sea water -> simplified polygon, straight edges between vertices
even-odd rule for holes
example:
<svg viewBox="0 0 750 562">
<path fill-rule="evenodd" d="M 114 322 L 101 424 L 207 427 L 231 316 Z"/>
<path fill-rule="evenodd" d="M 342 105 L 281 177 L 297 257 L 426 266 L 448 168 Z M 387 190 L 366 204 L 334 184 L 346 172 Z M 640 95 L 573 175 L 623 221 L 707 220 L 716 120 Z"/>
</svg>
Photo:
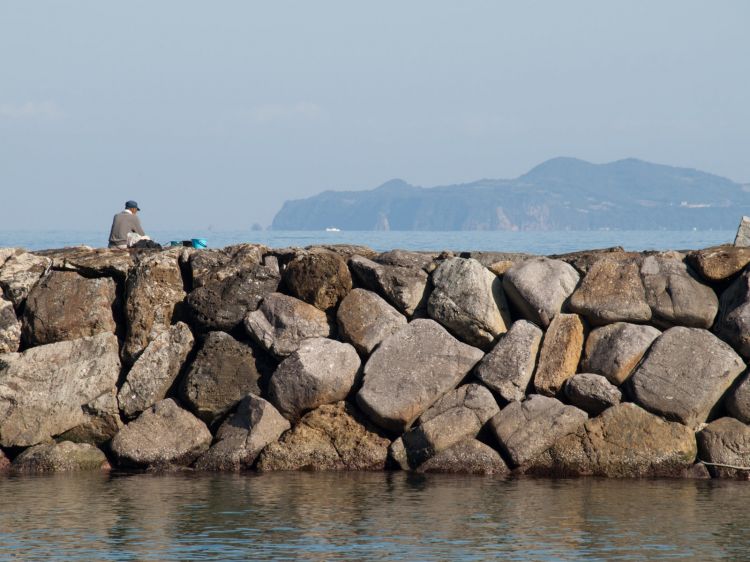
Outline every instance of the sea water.
<svg viewBox="0 0 750 562">
<path fill-rule="evenodd" d="M 159 230 L 148 232 L 154 240 L 167 245 L 171 240 L 207 239 L 209 247 L 215 248 L 243 242 L 261 243 L 274 248 L 323 244 L 355 244 L 368 246 L 378 251 L 397 249 L 436 251 L 446 250 L 459 251 L 480 251 L 521 252 L 546 255 L 588 249 L 622 246 L 627 250 L 672 250 L 695 249 L 733 242 L 736 231 L 546 231 L 542 232 L 472 231 L 429 232 L 423 231 L 343 231 L 337 232 L 315 231 L 219 231 Z M 0 231 L 0 247 L 22 247 L 34 250 L 80 245 L 103 247 L 107 244 L 108 231 Z"/>
<path fill-rule="evenodd" d="M 402 560 L 540 560 L 747 560 L 750 555 L 750 483 L 731 481 L 562 479 L 500 479 L 493 477 L 406 474 L 402 472 L 373 473 L 171 474 L 130 474 L 82 473 L 0 478 L 0 559 L 172 561 L 176 560 Z"/>
</svg>

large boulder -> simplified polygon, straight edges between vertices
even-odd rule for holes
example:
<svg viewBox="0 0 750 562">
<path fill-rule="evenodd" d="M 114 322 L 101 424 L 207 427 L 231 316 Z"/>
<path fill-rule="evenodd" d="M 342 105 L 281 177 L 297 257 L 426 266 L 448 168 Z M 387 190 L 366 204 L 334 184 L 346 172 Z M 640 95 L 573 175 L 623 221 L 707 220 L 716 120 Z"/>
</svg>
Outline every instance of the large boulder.
<svg viewBox="0 0 750 562">
<path fill-rule="evenodd" d="M 167 330 L 179 314 L 178 306 L 185 298 L 182 276 L 178 261 L 178 254 L 176 250 L 151 254 L 141 259 L 128 276 L 125 293 L 125 313 L 127 329 L 123 352 L 125 362 L 132 363 L 152 340 Z"/>
<path fill-rule="evenodd" d="M 130 252 L 119 249 L 93 248 L 86 246 L 79 246 L 60 249 L 35 252 L 36 255 L 50 259 L 52 270 L 76 272 L 87 278 L 95 278 L 110 277 L 120 281 L 124 281 L 130 269 L 135 263 Z"/>
<path fill-rule="evenodd" d="M 602 325 L 615 322 L 648 322 L 651 318 L 651 309 L 646 299 L 645 289 L 640 277 L 640 264 L 637 258 L 629 255 L 612 254 L 614 255 L 602 257 L 593 263 L 577 289 L 570 297 L 569 309 L 585 317 L 592 325 Z"/>
<path fill-rule="evenodd" d="M 0 288 L 0 354 L 14 352 L 19 349 L 21 338 L 21 324 L 16 315 L 12 302 L 4 298 L 2 288 Z"/>
<path fill-rule="evenodd" d="M 29 349 L 21 353 L 11 353 L 0 355 L 0 446 L 30 446 L 47 440 L 87 421 L 87 416 L 83 407 L 116 386 L 121 367 L 118 355 L 118 341 L 114 334 L 101 334 L 72 341 L 56 343 Z"/>
<path fill-rule="evenodd" d="M 395 432 L 402 432 L 436 401 L 460 382 L 483 356 L 481 350 L 459 342 L 437 323 L 426 319 L 416 319 L 398 332 L 385 339 L 373 353 L 365 365 L 363 383 L 357 395 L 357 402 L 364 412 L 378 425 Z"/>
<path fill-rule="evenodd" d="M 706 330 L 694 328 L 675 327 L 668 330 L 656 339 L 645 358 L 629 380 L 635 401 L 649 411 L 692 427 L 705 422 L 714 407 L 734 381 L 745 370 L 745 364 L 731 347 Z"/>
<path fill-rule="evenodd" d="M 435 455 L 417 467 L 416 472 L 427 473 L 476 474 L 483 475 L 505 475 L 509 473 L 509 469 L 498 452 L 487 445 L 475 439 L 466 439 Z"/>
<path fill-rule="evenodd" d="M 613 384 L 620 385 L 629 377 L 652 343 L 662 333 L 657 329 L 651 326 L 619 322 L 591 330 L 586 340 L 584 355 L 581 366 L 584 371 L 603 375 Z"/>
<path fill-rule="evenodd" d="M 190 317 L 197 326 L 205 330 L 217 330 L 230 331 L 241 324 L 248 312 L 256 310 L 264 297 L 277 291 L 280 281 L 280 274 L 277 261 L 267 261 L 263 264 L 256 264 L 233 275 L 219 280 L 213 280 L 192 290 L 186 301 Z"/>
<path fill-rule="evenodd" d="M 584 327 L 580 317 L 575 314 L 558 314 L 551 322 L 543 339 L 534 380 L 534 386 L 537 392 L 549 396 L 554 396 L 560 391 L 566 380 L 575 374 L 581 355 L 584 338 Z"/>
<path fill-rule="evenodd" d="M 401 312 L 410 317 L 414 315 L 417 310 L 422 310 L 426 305 L 429 294 L 428 275 L 423 269 L 416 267 L 408 267 L 396 265 L 384 265 L 361 256 L 352 256 L 349 261 L 349 265 L 354 276 L 362 287 L 377 293 L 383 297 Z"/>
<path fill-rule="evenodd" d="M 750 426 L 734 418 L 724 417 L 709 424 L 696 435 L 700 460 L 704 461 L 708 466 L 709 470 L 714 477 L 727 478 L 746 477 L 750 468 Z"/>
<path fill-rule="evenodd" d="M 193 288 L 201 287 L 211 282 L 222 281 L 243 271 L 248 270 L 263 262 L 263 256 L 268 248 L 255 244 L 243 243 L 219 249 L 203 250 L 189 254 L 188 264 L 192 277 L 192 284 Z"/>
<path fill-rule="evenodd" d="M 658 416 L 649 413 L 632 403 L 623 403 L 608 409 L 598 417 L 589 419 L 579 431 L 556 440 L 553 446 L 531 462 L 527 472 L 549 475 L 572 476 L 590 475 L 625 478 L 660 477 L 683 477 L 691 468 L 695 460 L 697 451 L 695 437 L 692 430 L 679 423 L 665 421 Z"/>
<path fill-rule="evenodd" d="M 501 280 L 476 260 L 460 258 L 450 258 L 443 261 L 432 274 L 433 290 L 428 301 L 428 312 L 430 317 L 438 321 L 459 339 L 477 347 L 486 348 L 492 344 L 498 335 L 505 333 L 510 322 L 510 318 Z"/>
<path fill-rule="evenodd" d="M 68 441 L 63 441 L 58 443 L 44 443 L 28 448 L 15 458 L 12 464 L 12 471 L 20 473 L 61 472 L 99 470 L 110 467 L 103 452 L 93 445 L 85 443 L 75 443 Z"/>
<path fill-rule="evenodd" d="M 617 387 L 609 382 L 604 376 L 590 373 L 579 373 L 567 380 L 564 387 L 564 393 L 569 403 L 585 411 L 591 416 L 596 416 L 608 408 L 620 403 L 622 399 L 622 393 Z"/>
<path fill-rule="evenodd" d="M 499 408 L 491 392 L 486 388 L 477 384 L 468 384 L 451 391 L 439 400 L 420 417 L 420 425 L 404 433 L 401 438 L 407 453 L 410 465 L 416 467 L 428 459 L 463 440 L 476 437 L 487 421 L 499 412 Z"/>
<path fill-rule="evenodd" d="M 654 255 L 643 258 L 640 270 L 647 300 L 652 312 L 651 322 L 658 327 L 683 326 L 709 329 L 712 325 L 718 310 L 718 299 L 713 289 L 699 282 L 693 275 L 679 255 L 675 256 L 665 255 Z"/>
<path fill-rule="evenodd" d="M 249 345 L 241 342 L 224 332 L 211 332 L 205 336 L 197 354 L 183 380 L 180 390 L 180 396 L 196 415 L 207 423 L 212 425 L 238 403 L 247 394 L 261 394 L 260 382 L 270 369 L 266 359 Z"/>
<path fill-rule="evenodd" d="M 84 421 L 78 425 L 60 434 L 56 439 L 70 441 L 78 443 L 88 443 L 100 446 L 105 444 L 123 427 L 117 400 L 117 388 L 113 387 L 81 408 L 84 414 Z"/>
<path fill-rule="evenodd" d="M 114 333 L 117 327 L 113 313 L 117 300 L 115 282 L 109 278 L 87 279 L 74 272 L 52 271 L 34 286 L 28 295 L 23 316 L 24 340 L 30 345 L 40 345 L 90 336 L 104 332 Z"/>
<path fill-rule="evenodd" d="M 330 471 L 337 470 L 384 470 L 386 463 L 390 441 L 369 423 L 355 407 L 343 401 L 336 404 L 324 405 L 304 416 L 294 428 L 283 436 L 280 441 L 268 445 L 261 454 L 257 466 L 258 471 L 295 470 Z"/>
<path fill-rule="evenodd" d="M 111 442 L 111 450 L 119 464 L 127 466 L 139 466 L 160 467 L 189 465 L 209 449 L 212 439 L 211 433 L 203 422 L 179 406 L 171 399 L 165 399 L 155 404 L 145 411 L 135 420 L 124 426 Z"/>
<path fill-rule="evenodd" d="M 133 365 L 120 389 L 118 396 L 119 406 L 125 417 L 132 418 L 157 402 L 165 398 L 180 372 L 193 346 L 194 338 L 187 324 L 179 322 L 152 340 Z"/>
<path fill-rule="evenodd" d="M 544 257 L 535 257 L 512 266 L 503 276 L 503 286 L 509 299 L 518 309 L 523 317 L 538 325 L 546 328 L 554 317 L 561 312 L 565 303 L 575 289 L 580 279 L 578 272 L 570 265 L 564 261 L 551 259 Z"/>
<path fill-rule="evenodd" d="M 722 282 L 741 272 L 750 262 L 750 248 L 726 245 L 689 252 L 687 256 L 688 263 L 706 280 L 710 282 Z"/>
<path fill-rule="evenodd" d="M 324 251 L 306 253 L 298 256 L 287 265 L 283 275 L 284 284 L 292 295 L 324 311 L 334 308 L 339 302 L 352 289 L 352 279 L 345 260 L 336 253 Z"/>
<path fill-rule="evenodd" d="M 719 311 L 714 328 L 716 334 L 735 348 L 740 355 L 746 359 L 750 359 L 750 270 L 747 270 L 730 285 L 721 295 Z"/>
<path fill-rule="evenodd" d="M 276 357 L 286 357 L 298 349 L 303 341 L 310 338 L 327 337 L 332 333 L 326 314 L 319 309 L 299 299 L 279 293 L 271 293 L 264 298 L 259 308 L 247 314 L 244 320 L 245 329 L 256 342 Z"/>
<path fill-rule="evenodd" d="M 364 289 L 356 288 L 351 291 L 342 301 L 337 311 L 337 321 L 342 339 L 352 344 L 358 352 L 364 355 L 368 355 L 387 337 L 404 327 L 407 323 L 406 318 L 377 294 Z"/>
<path fill-rule="evenodd" d="M 588 417 L 585 412 L 572 406 L 566 405 L 554 398 L 538 395 L 533 395 L 523 402 L 512 402 L 490 420 L 490 426 L 503 450 L 514 466 L 523 466 L 551 447 L 554 442 L 567 435 L 576 433 L 584 424 Z"/>
<path fill-rule="evenodd" d="M 507 401 L 521 400 L 525 397 L 527 389 L 533 375 L 539 348 L 543 334 L 542 330 L 531 322 L 524 320 L 518 320 L 512 324 L 508 332 L 502 336 L 490 353 L 486 354 L 476 368 L 476 377 Z"/>
<path fill-rule="evenodd" d="M 13 253 L 5 262 L 0 270 L 0 286 L 3 290 L 6 297 L 12 301 L 15 308 L 18 309 L 39 279 L 50 269 L 51 259 L 26 252 L 22 253 Z"/>
<path fill-rule="evenodd" d="M 290 428 L 290 424 L 270 403 L 256 395 L 250 394 L 241 400 L 236 409 L 220 427 L 216 434 L 214 445 L 196 461 L 194 467 L 199 470 L 237 471 L 251 468 L 260 452 L 269 444 L 278 440 L 281 435 Z"/>
<path fill-rule="evenodd" d="M 272 376 L 269 383 L 269 399 L 286 418 L 295 421 L 304 413 L 324 404 L 337 402 L 346 398 L 354 386 L 361 364 L 360 358 L 352 345 L 325 338 L 303 340 L 298 350 L 282 361 Z"/>
<path fill-rule="evenodd" d="M 725 402 L 726 408 L 730 415 L 744 423 L 750 424 L 750 374 L 743 377 L 739 384 L 730 391 L 726 397 Z"/>
</svg>

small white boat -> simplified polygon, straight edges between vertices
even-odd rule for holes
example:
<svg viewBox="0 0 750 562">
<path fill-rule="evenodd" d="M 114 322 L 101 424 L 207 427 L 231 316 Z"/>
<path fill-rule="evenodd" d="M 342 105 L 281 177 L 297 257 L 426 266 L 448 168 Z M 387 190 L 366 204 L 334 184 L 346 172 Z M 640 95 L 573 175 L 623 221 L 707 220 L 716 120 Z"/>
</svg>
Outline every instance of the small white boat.
<svg viewBox="0 0 750 562">
<path fill-rule="evenodd" d="M 328 227 L 324 230 L 327 232 L 340 232 L 340 229 L 335 227 Z"/>
</svg>

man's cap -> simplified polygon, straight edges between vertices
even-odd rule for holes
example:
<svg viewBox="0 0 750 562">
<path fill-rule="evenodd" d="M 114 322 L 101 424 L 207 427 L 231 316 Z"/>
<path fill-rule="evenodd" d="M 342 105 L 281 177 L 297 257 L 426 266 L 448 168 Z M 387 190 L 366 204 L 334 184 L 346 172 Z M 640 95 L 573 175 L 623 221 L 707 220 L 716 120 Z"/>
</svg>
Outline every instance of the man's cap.
<svg viewBox="0 0 750 562">
<path fill-rule="evenodd" d="M 125 208 L 128 209 L 134 208 L 138 210 L 138 211 L 142 210 L 138 207 L 138 205 L 137 201 L 130 200 L 125 203 Z"/>
</svg>

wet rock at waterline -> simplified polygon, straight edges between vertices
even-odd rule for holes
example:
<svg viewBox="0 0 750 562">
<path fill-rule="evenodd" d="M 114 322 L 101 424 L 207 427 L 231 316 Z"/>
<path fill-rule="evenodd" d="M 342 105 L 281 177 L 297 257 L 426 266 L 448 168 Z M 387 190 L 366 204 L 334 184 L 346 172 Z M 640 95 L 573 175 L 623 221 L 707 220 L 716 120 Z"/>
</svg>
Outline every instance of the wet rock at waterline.
<svg viewBox="0 0 750 562">
<path fill-rule="evenodd" d="M 510 472 L 499 453 L 487 445 L 475 439 L 466 439 L 435 455 L 417 467 L 416 472 L 425 473 L 477 474 L 482 475 L 504 475 Z"/>
<path fill-rule="evenodd" d="M 212 440 L 211 433 L 203 422 L 185 410 L 181 409 L 172 399 L 166 399 L 157 403 L 142 413 L 139 417 L 122 428 L 112 440 L 111 449 L 119 463 L 126 466 L 147 467 L 165 467 L 170 465 L 185 466 L 189 465 L 208 449 Z"/>
<path fill-rule="evenodd" d="M 716 477 L 727 478 L 747 477 L 750 472 L 750 426 L 732 418 L 724 417 L 709 424 L 697 434 L 697 440 L 700 459 L 706 463 L 711 474 Z"/>
<path fill-rule="evenodd" d="M 68 441 L 64 441 L 57 443 L 48 443 L 36 445 L 25 450 L 12 462 L 12 471 L 19 473 L 62 472 L 100 470 L 109 467 L 106 457 L 102 451 L 93 445 L 82 443 L 75 443 Z"/>
<path fill-rule="evenodd" d="M 251 468 L 260 452 L 270 443 L 277 441 L 281 435 L 291 427 L 289 422 L 268 402 L 258 396 L 251 394 L 242 399 L 236 409 L 220 427 L 216 433 L 214 445 L 196 461 L 194 467 L 198 470 L 237 471 Z"/>
</svg>

